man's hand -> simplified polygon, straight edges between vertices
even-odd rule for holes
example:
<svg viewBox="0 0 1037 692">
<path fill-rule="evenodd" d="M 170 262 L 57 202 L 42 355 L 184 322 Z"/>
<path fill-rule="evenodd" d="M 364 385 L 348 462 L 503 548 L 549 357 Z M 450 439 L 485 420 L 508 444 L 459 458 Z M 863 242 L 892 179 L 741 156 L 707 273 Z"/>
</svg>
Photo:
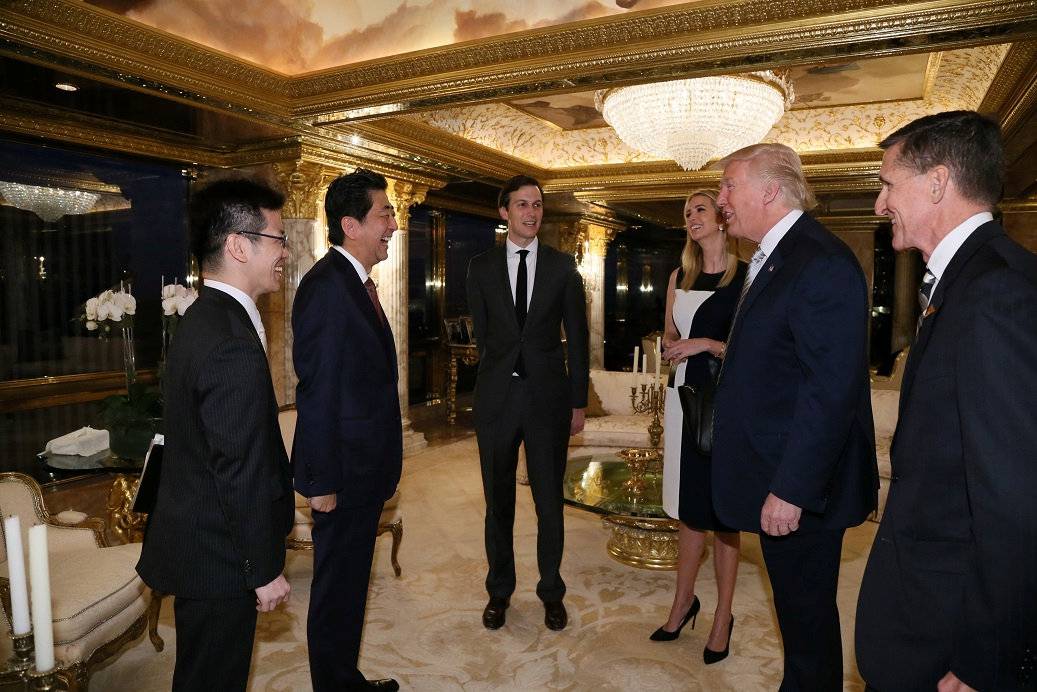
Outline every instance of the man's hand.
<svg viewBox="0 0 1037 692">
<path fill-rule="evenodd" d="M 938 692 L 976 692 L 975 689 L 962 682 L 953 672 L 948 672 L 938 683 L 937 688 Z"/>
<path fill-rule="evenodd" d="M 262 612 L 268 612 L 274 610 L 279 604 L 287 601 L 291 591 L 291 587 L 283 575 L 281 574 L 271 582 L 264 586 L 255 589 L 257 597 L 257 611 Z"/>
<path fill-rule="evenodd" d="M 325 513 L 334 510 L 336 506 L 337 497 L 334 493 L 329 495 L 315 496 L 308 498 L 308 502 L 311 510 Z"/>
<path fill-rule="evenodd" d="M 802 509 L 777 497 L 769 493 L 761 510 L 761 529 L 770 536 L 784 536 L 798 530 Z"/>
<path fill-rule="evenodd" d="M 583 431 L 585 423 L 585 408 L 574 408 L 572 411 L 572 416 L 570 430 L 570 435 L 576 435 Z"/>
</svg>

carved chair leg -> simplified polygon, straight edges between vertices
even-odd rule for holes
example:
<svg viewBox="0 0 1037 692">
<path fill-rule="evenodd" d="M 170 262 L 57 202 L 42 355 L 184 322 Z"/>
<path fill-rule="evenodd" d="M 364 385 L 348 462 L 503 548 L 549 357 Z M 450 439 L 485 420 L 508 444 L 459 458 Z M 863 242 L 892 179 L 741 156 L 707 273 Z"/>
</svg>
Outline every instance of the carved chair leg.
<svg viewBox="0 0 1037 692">
<path fill-rule="evenodd" d="M 164 641 L 159 635 L 157 630 L 162 601 L 166 594 L 153 590 L 147 612 L 149 638 L 157 652 L 163 651 L 164 647 Z"/>
<path fill-rule="evenodd" d="M 392 534 L 391 562 L 396 577 L 400 577 L 402 572 L 401 567 L 398 561 L 398 553 L 403 534 L 402 516 L 390 525 L 390 529 Z"/>
</svg>

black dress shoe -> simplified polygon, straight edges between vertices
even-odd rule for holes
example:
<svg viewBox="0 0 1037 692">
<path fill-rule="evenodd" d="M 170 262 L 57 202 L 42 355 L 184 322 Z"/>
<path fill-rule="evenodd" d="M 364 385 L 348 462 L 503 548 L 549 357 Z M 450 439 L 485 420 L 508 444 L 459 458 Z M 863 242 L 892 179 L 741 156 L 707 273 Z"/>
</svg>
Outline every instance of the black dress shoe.
<svg viewBox="0 0 1037 692">
<path fill-rule="evenodd" d="M 397 692 L 400 688 L 398 683 L 396 680 L 389 678 L 384 679 L 372 680 L 367 680 L 368 690 L 376 690 L 380 692 Z"/>
<path fill-rule="evenodd" d="M 672 641 L 678 638 L 681 631 L 690 619 L 694 630 L 696 617 L 701 608 L 701 604 L 696 594 L 690 607 L 676 629 L 672 632 L 667 630 L 663 627 L 659 627 L 649 638 L 653 641 Z"/>
<path fill-rule="evenodd" d="M 482 621 L 485 628 L 493 630 L 500 629 L 505 623 L 505 613 L 510 603 L 510 598 L 495 597 L 491 597 L 483 612 Z"/>
<path fill-rule="evenodd" d="M 724 650 L 718 652 L 710 649 L 707 646 L 703 651 L 703 660 L 706 665 L 714 664 L 727 658 L 729 654 L 731 637 L 733 631 L 734 617 L 732 614 L 729 630 L 726 646 L 725 646 Z"/>
<path fill-rule="evenodd" d="M 567 625 L 568 619 L 567 613 L 562 601 L 553 601 L 551 602 L 544 602 L 545 612 L 545 625 L 550 629 L 555 631 L 564 629 Z"/>
</svg>

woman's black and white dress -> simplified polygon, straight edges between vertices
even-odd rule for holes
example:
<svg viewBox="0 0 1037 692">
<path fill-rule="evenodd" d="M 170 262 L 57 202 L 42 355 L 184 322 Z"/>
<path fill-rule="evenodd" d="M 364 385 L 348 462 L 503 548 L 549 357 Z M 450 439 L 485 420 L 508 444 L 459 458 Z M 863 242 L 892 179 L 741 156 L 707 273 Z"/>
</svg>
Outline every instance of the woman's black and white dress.
<svg viewBox="0 0 1037 692">
<path fill-rule="evenodd" d="M 663 508 L 668 515 L 681 521 L 692 528 L 704 530 L 733 531 L 721 523 L 715 514 L 712 503 L 710 458 L 699 454 L 693 442 L 684 439 L 683 413 L 676 386 L 703 382 L 709 376 L 708 359 L 712 357 L 707 351 L 690 357 L 677 366 L 671 385 L 666 390 L 664 425 L 664 455 Z M 736 275 L 725 287 L 717 287 L 723 273 L 712 274 L 700 273 L 690 291 L 679 288 L 683 272 L 678 270 L 674 295 L 672 318 L 681 338 L 708 338 L 725 342 L 748 266 L 739 262 Z"/>
</svg>

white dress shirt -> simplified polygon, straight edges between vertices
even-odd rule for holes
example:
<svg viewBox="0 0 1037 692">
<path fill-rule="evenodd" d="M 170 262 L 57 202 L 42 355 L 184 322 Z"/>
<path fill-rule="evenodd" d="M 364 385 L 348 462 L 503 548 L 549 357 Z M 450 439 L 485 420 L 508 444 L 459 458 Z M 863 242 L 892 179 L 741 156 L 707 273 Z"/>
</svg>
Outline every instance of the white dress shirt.
<svg viewBox="0 0 1037 692">
<path fill-rule="evenodd" d="M 769 257 L 783 238 L 799 218 L 803 215 L 804 211 L 796 209 L 789 212 L 772 227 L 764 236 L 761 240 L 758 249 L 764 253 L 764 261 L 751 264 L 749 270 L 749 281 L 751 282 L 765 262 L 767 257 Z"/>
<path fill-rule="evenodd" d="M 929 293 L 930 299 L 935 295 L 936 287 L 949 264 L 960 247 L 977 228 L 985 223 L 993 220 L 993 215 L 989 212 L 980 212 L 968 218 L 952 230 L 937 244 L 929 258 L 926 267 L 935 277 L 932 289 Z"/>
<path fill-rule="evenodd" d="M 538 238 L 534 238 L 527 247 L 523 248 L 513 243 L 510 239 L 506 239 L 505 244 L 507 255 L 507 265 L 512 296 L 515 303 L 516 295 L 517 274 L 520 260 L 519 250 L 528 250 L 530 254 L 526 255 L 527 277 L 526 306 L 528 310 L 533 289 L 535 273 L 537 253 L 539 242 Z"/>
<path fill-rule="evenodd" d="M 231 285 L 211 279 L 207 278 L 203 280 L 204 286 L 222 291 L 230 296 L 243 306 L 258 334 L 265 352 L 268 348 L 265 331 L 256 305 L 252 299 L 246 293 Z"/>
<path fill-rule="evenodd" d="M 369 275 L 367 271 L 360 262 L 341 246 L 333 245 L 332 248 L 340 253 L 349 260 L 356 270 L 360 278 L 361 283 L 365 283 L 369 277 Z"/>
</svg>

